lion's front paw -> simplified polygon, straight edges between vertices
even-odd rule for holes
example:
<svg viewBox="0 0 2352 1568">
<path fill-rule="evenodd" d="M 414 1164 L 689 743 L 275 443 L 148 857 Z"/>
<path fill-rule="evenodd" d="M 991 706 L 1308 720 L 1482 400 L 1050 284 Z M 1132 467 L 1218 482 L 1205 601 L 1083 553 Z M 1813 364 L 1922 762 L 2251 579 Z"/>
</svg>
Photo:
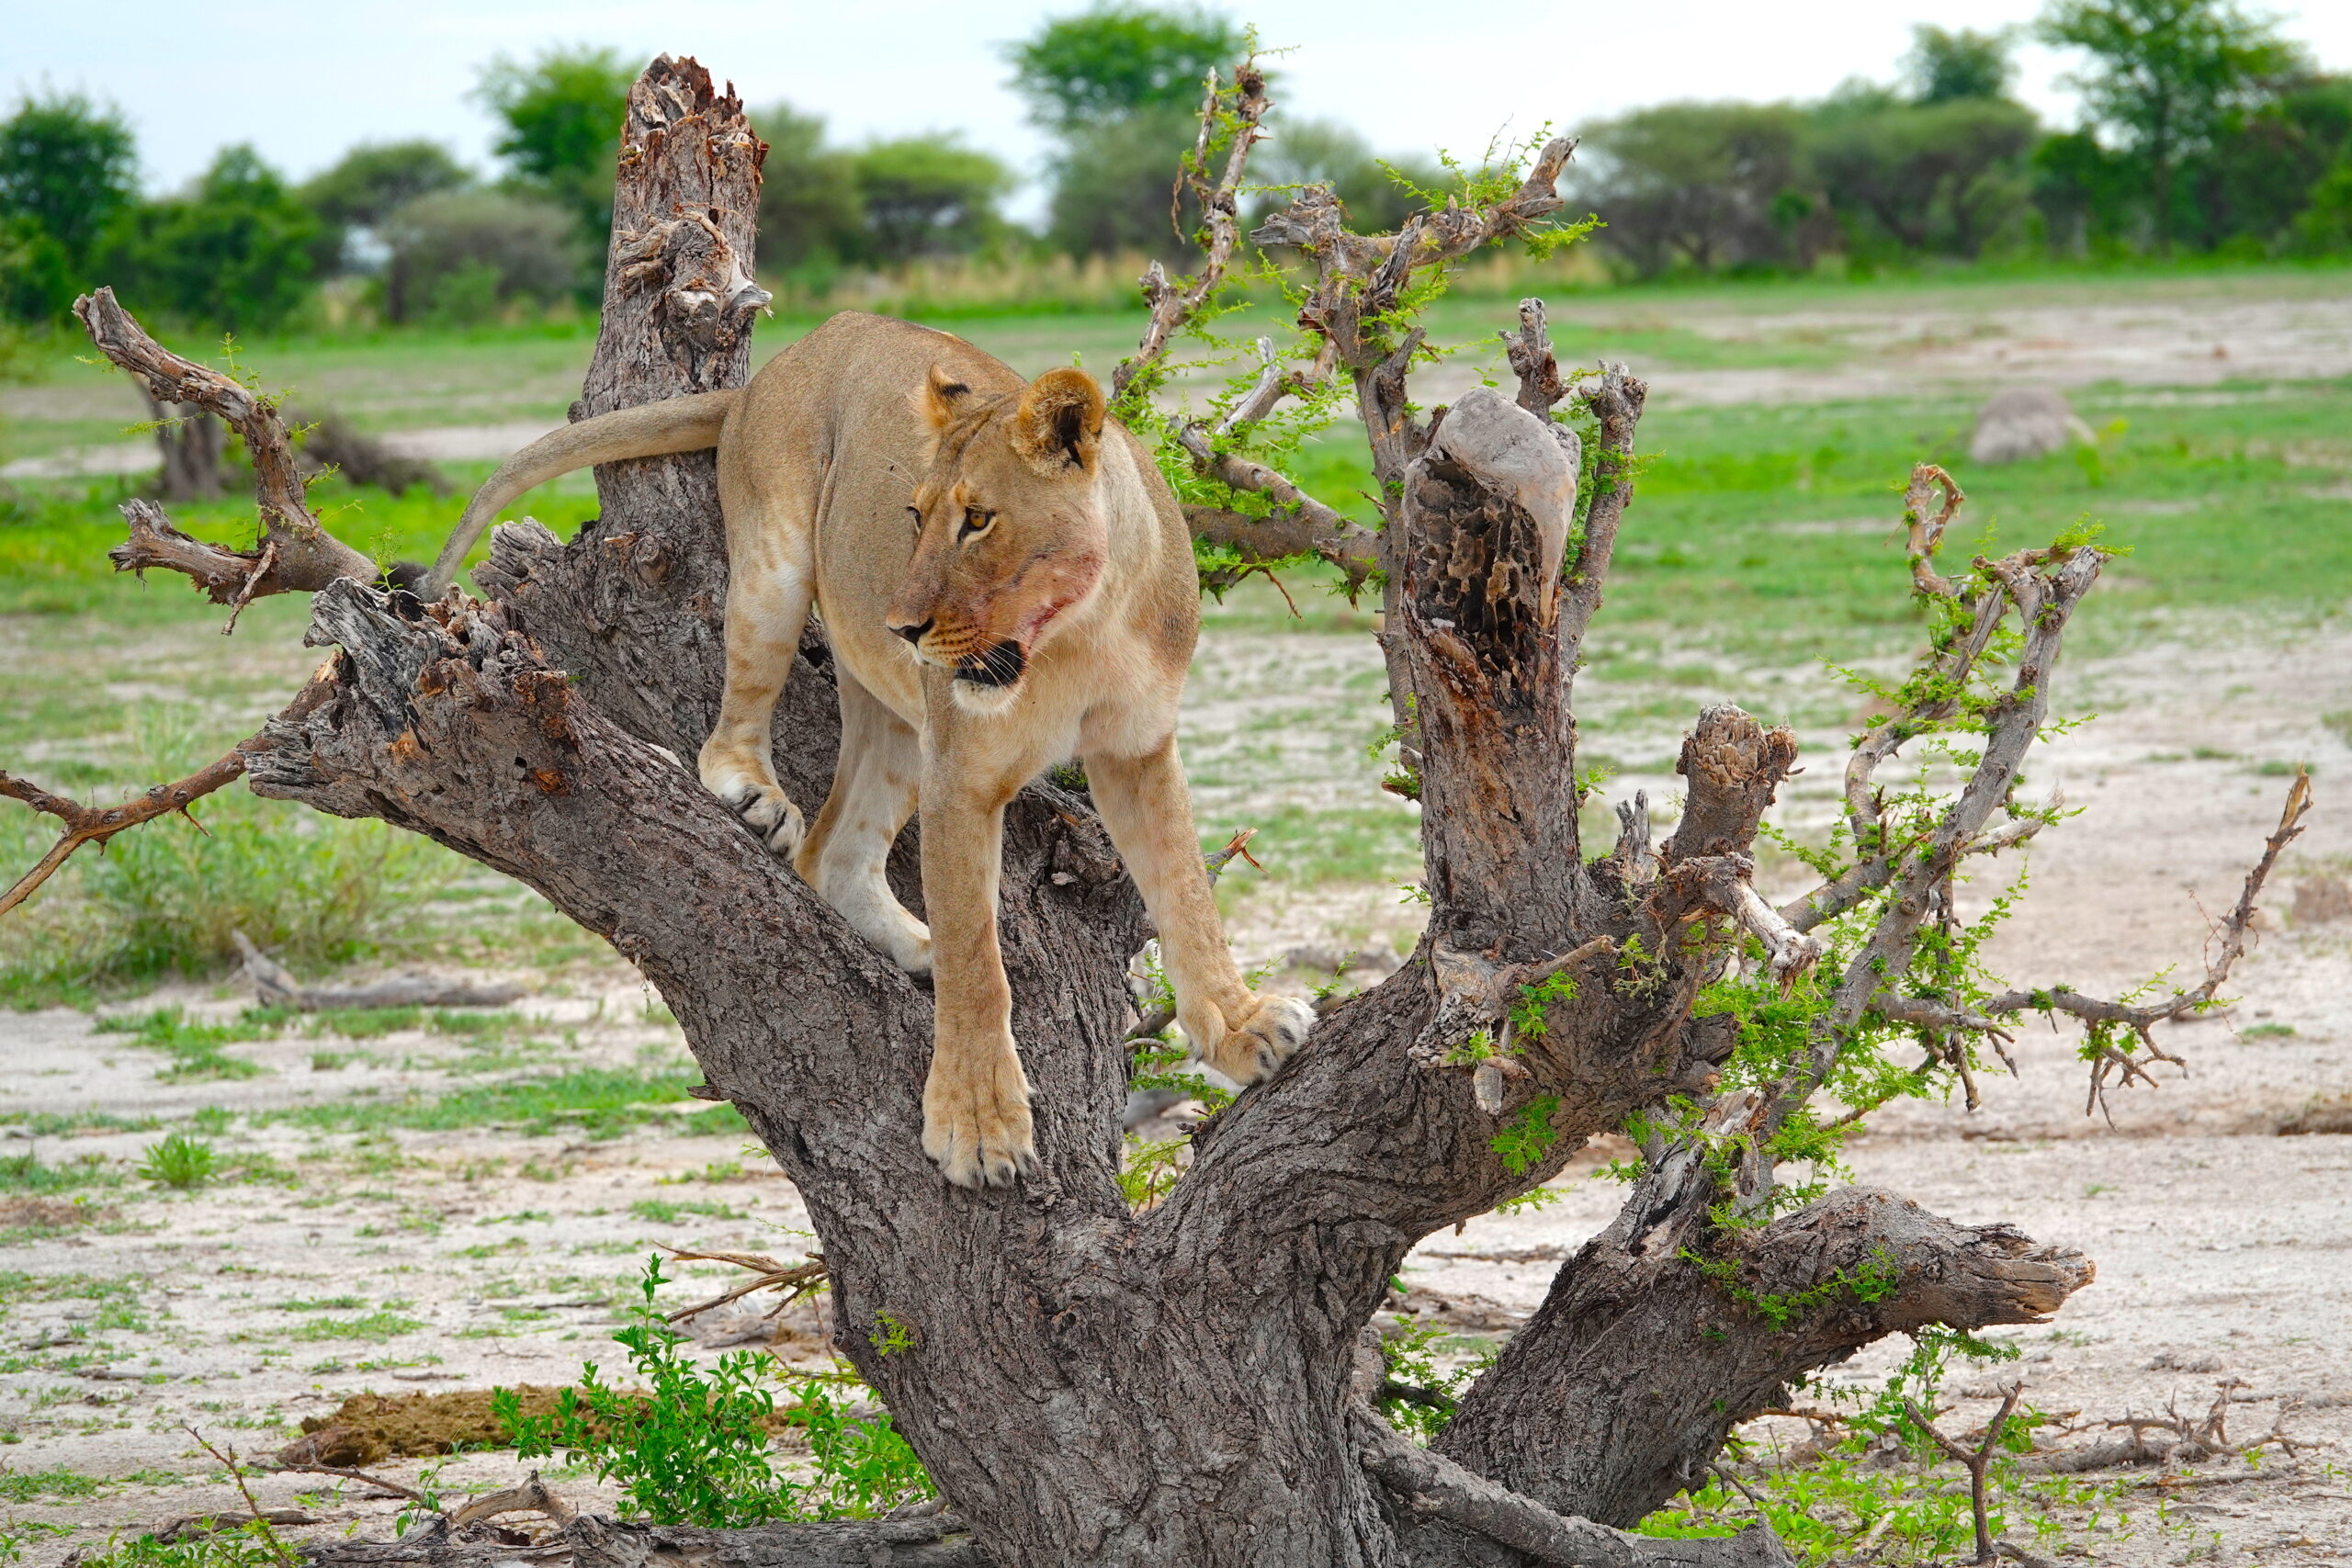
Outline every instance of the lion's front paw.
<svg viewBox="0 0 2352 1568">
<path fill-rule="evenodd" d="M 1270 1075 L 1304 1044 L 1317 1019 L 1311 1006 L 1295 998 L 1272 994 L 1257 994 L 1235 1017 L 1228 1019 L 1224 1037 L 1202 1053 L 1202 1059 L 1218 1073 L 1239 1085 L 1248 1085 Z"/>
<path fill-rule="evenodd" d="M 924 1089 L 922 1147 L 950 1182 L 966 1187 L 1011 1185 L 1017 1177 L 1034 1175 L 1037 1168 L 1027 1087 L 1016 1055 L 1009 1040 L 998 1050 L 972 1054 L 937 1052 Z"/>
<path fill-rule="evenodd" d="M 796 853 L 805 837 L 802 812 L 776 784 L 741 779 L 717 784 L 705 780 L 707 788 L 738 815 L 773 853 L 788 860 Z"/>
</svg>

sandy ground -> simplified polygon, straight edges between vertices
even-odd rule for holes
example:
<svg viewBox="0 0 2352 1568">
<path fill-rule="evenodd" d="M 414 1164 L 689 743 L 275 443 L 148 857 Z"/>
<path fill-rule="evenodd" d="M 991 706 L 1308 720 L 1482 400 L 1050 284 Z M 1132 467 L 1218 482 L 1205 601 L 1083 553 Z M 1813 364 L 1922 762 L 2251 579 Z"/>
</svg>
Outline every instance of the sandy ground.
<svg viewBox="0 0 2352 1568">
<path fill-rule="evenodd" d="M 608 1335 L 654 1240 L 797 1255 L 808 1221 L 788 1182 L 740 1138 L 697 1134 L 692 1100 L 651 1128 L 615 1141 L 528 1136 L 501 1127 L 358 1136 L 242 1122 L 217 1141 L 239 1159 L 266 1156 L 297 1178 L 162 1196 L 134 1181 L 93 1196 L 117 1212 L 110 1224 L 0 1249 L 0 1269 L 31 1276 L 0 1324 L 0 1463 L 117 1479 L 94 1498 L 42 1498 L 15 1511 L 77 1532 L 32 1548 L 32 1562 L 233 1499 L 182 1425 L 266 1456 L 351 1393 L 569 1382 L 582 1359 L 614 1363 Z M 2352 1100 L 2352 922 L 2299 925 L 2275 915 L 2233 984 L 2230 1017 L 2165 1032 L 2188 1070 L 2116 1097 L 2112 1122 L 2085 1116 L 2073 1038 L 2030 1028 L 2018 1039 L 2019 1077 L 1986 1078 L 1981 1110 L 1921 1105 L 1883 1114 L 1854 1152 L 1853 1173 L 1965 1222 L 2003 1221 L 2090 1254 L 2100 1275 L 2050 1326 L 2006 1332 L 2026 1355 L 2015 1368 L 1962 1374 L 1955 1393 L 2022 1374 L 2033 1404 L 2090 1423 L 2211 1401 L 2217 1381 L 2243 1380 L 2233 1432 L 2254 1437 L 2280 1416 L 2305 1451 L 2251 1469 L 2222 1464 L 2161 1495 L 2146 1472 L 2121 1476 L 2134 1521 L 2080 1537 L 2103 1562 L 2339 1561 L 2352 1533 L 2352 1135 L 2278 1135 L 2312 1104 Z M 2116 988 L 2199 954 L 2206 911 L 2226 906 L 2286 784 L 2262 764 L 2301 759 L 2317 767 L 2323 804 L 2283 871 L 2278 909 L 2300 880 L 2352 871 L 2352 809 L 2334 795 L 2352 752 L 2321 716 L 2352 710 L 2352 637 L 2275 649 L 2204 638 L 2067 671 L 2062 701 L 2101 707 L 2102 718 L 2058 743 L 2035 776 L 2083 810 L 2031 852 L 2032 896 L 1999 942 L 1996 962 L 2016 978 Z M 355 1043 L 288 1036 L 230 1049 L 269 1071 L 228 1083 L 160 1083 L 162 1058 L 62 1011 L 0 1020 L 8 1065 L 0 1111 L 155 1117 L 171 1125 L 208 1107 L 242 1114 L 480 1082 L 463 1042 L 422 1032 Z M 1578 1161 L 1554 1208 L 1431 1237 L 1407 1266 L 1408 1283 L 1445 1300 L 1468 1292 L 1513 1315 L 1533 1309 L 1561 1256 L 1612 1216 L 1617 1189 L 1589 1174 L 1598 1157 Z M 547 1062 L 617 1066 L 675 1056 L 683 1042 L 617 966 L 607 983 L 524 1004 L 535 1020 L 514 1050 Z M 301 1506 L 325 1530 L 387 1529 L 395 1506 L 321 1478 L 270 1474 L 254 1483 L 264 1505 Z M 1246 899 L 1236 914 L 1236 946 L 1262 960 L 1315 929 L 1313 902 Z M 133 1162 L 154 1131 L 0 1140 L 0 1154 Z M 511 1453 L 448 1461 L 445 1489 L 489 1489 L 518 1476 Z M 1830 767 L 1802 777 L 1781 808 L 1798 830 L 1826 810 Z M 1874 1382 L 1901 1353 L 1901 1341 L 1865 1352 L 1835 1379 Z M 209 990 L 170 997 L 208 1016 L 233 1016 L 243 998 Z M 684 1303 L 730 1270 L 695 1264 L 664 1299 Z M 1246 732 L 1250 711 L 1212 710 L 1205 727 Z M 1312 774 L 1325 759 L 1277 754 L 1264 767 Z M 1667 800 L 1670 778 L 1617 780 Z M 1970 1399 L 1947 1426 L 1959 1430 L 1990 1406 Z M 576 1474 L 560 1484 L 582 1504 L 596 1489 Z M 379 1467 L 413 1483 L 424 1461 Z"/>
</svg>

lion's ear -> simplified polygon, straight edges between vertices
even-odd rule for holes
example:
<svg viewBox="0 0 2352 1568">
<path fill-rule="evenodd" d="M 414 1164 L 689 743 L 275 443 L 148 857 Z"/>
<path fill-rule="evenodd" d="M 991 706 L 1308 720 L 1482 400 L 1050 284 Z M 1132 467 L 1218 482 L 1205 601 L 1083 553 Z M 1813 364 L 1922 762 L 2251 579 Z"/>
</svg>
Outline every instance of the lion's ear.
<svg viewBox="0 0 2352 1568">
<path fill-rule="evenodd" d="M 1012 422 L 1012 444 L 1018 454 L 1044 473 L 1060 472 L 1070 467 L 1091 470 L 1107 412 L 1103 392 L 1092 377 L 1076 367 L 1060 367 L 1041 375 L 1025 389 Z"/>
<path fill-rule="evenodd" d="M 943 433 L 968 409 L 971 388 L 943 365 L 934 364 L 930 369 L 923 386 L 913 395 L 916 407 L 934 434 Z"/>
</svg>

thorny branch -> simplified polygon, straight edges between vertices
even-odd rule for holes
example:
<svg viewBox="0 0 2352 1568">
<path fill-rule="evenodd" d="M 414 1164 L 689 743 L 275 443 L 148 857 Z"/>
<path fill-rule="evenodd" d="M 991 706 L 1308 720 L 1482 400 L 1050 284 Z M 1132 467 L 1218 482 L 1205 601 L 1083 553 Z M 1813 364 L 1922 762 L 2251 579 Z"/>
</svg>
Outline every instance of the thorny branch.
<svg viewBox="0 0 2352 1568">
<path fill-rule="evenodd" d="M 1221 90 L 1216 72 L 1208 73 L 1194 152 L 1181 168 L 1171 190 L 1171 218 L 1188 189 L 1200 203 L 1208 237 L 1201 271 L 1179 288 L 1157 261 L 1151 264 L 1140 283 L 1150 315 L 1139 348 L 1113 370 L 1112 400 L 1122 399 L 1137 377 L 1161 361 L 1174 337 L 1216 293 L 1238 242 L 1238 195 L 1250 148 L 1265 134 L 1260 127 L 1269 106 L 1264 75 L 1252 57 L 1235 71 L 1234 135 L 1222 172 L 1213 184 L 1207 179 L 1211 141 L 1220 116 Z"/>
<path fill-rule="evenodd" d="M 117 301 L 110 288 L 76 299 L 74 309 L 94 344 L 111 362 L 138 378 L 156 401 L 195 405 L 221 419 L 243 437 L 254 468 L 262 536 L 256 550 L 236 551 L 198 542 L 171 525 L 159 508 L 141 501 L 125 504 L 130 536 L 109 553 L 118 571 L 158 567 L 183 572 L 194 580 L 214 602 L 233 606 L 225 632 L 233 629 L 237 613 L 254 598 L 284 592 L 314 591 L 340 577 L 374 581 L 379 574 L 375 561 L 329 535 L 310 507 L 288 432 L 272 400 L 230 378 L 164 349 Z"/>
<path fill-rule="evenodd" d="M 2109 1041 L 2101 1026 L 2119 1027 L 2135 1034 L 2152 1059 L 2185 1066 L 2182 1059 L 2159 1046 L 2152 1032 L 2156 1024 L 2181 1020 L 2211 1006 L 2248 942 L 2262 890 L 2283 849 L 2302 832 L 2312 796 L 2308 775 L 2299 773 L 2289 788 L 2278 826 L 2266 840 L 2263 853 L 2246 874 L 2238 900 L 2210 933 L 2204 980 L 2195 987 L 2150 1004 L 2094 998 L 2063 987 L 2033 990 L 2011 989 L 1986 998 L 1974 1009 L 1959 1009 L 1919 998 L 1884 997 L 1874 999 L 1871 1010 L 1891 1020 L 1931 1030 L 1976 1032 L 2001 1042 L 2009 1038 L 2003 1023 L 2029 1011 L 2069 1015 L 2094 1026 L 2091 1076 L 2085 1112 L 2105 1109 L 2105 1094 L 2111 1082 L 2156 1084 L 2131 1051 Z"/>
<path fill-rule="evenodd" d="M 186 813 L 191 803 L 243 776 L 247 767 L 243 750 L 233 749 L 213 763 L 179 781 L 152 787 L 138 798 L 112 807 L 89 807 L 0 770 L 0 795 L 17 799 L 40 813 L 60 818 L 66 829 L 41 860 L 0 897 L 0 916 L 18 907 L 84 844 L 104 845 L 117 833 L 172 812 Z"/>
<path fill-rule="evenodd" d="M 1327 352 L 1304 375 L 1286 371 L 1270 339 L 1256 342 L 1261 370 L 1248 392 L 1217 421 L 1186 420 L 1174 435 L 1198 472 L 1233 490 L 1264 494 L 1274 506 L 1261 518 L 1221 507 L 1188 506 L 1187 518 L 1194 537 L 1233 548 L 1253 564 L 1313 553 L 1342 570 L 1351 591 L 1375 570 L 1369 535 L 1340 513 L 1309 494 L 1272 466 L 1219 447 L 1219 440 L 1268 417 L 1285 397 L 1307 393 L 1329 378 L 1331 364 Z M 1216 180 L 1209 178 L 1212 141 L 1224 96 L 1216 72 L 1209 73 L 1194 152 L 1181 169 L 1171 194 L 1171 213 L 1188 191 L 1201 206 L 1206 236 L 1201 266 L 1192 278 L 1171 281 L 1159 262 L 1151 263 L 1140 282 L 1149 314 L 1138 349 L 1114 368 L 1111 392 L 1115 402 L 1160 365 L 1176 335 L 1206 309 L 1223 285 L 1239 241 L 1238 205 L 1249 156 L 1269 106 L 1264 75 L 1251 59 L 1235 71 L 1231 142 Z"/>
</svg>

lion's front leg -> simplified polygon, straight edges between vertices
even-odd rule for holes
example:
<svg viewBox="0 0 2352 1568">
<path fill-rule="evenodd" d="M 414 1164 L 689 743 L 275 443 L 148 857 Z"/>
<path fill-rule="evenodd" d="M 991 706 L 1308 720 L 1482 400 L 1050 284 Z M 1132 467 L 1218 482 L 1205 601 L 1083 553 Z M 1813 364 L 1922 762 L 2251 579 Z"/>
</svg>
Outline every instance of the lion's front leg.
<svg viewBox="0 0 2352 1568">
<path fill-rule="evenodd" d="M 1303 1044 L 1315 1021 L 1311 1007 L 1295 998 L 1247 989 L 1226 941 L 1197 840 L 1175 738 L 1171 735 L 1158 750 L 1139 757 L 1089 755 L 1084 761 L 1093 798 L 1159 932 L 1162 959 L 1175 998 L 1177 1016 L 1200 1060 L 1237 1084 L 1247 1085 L 1269 1075 Z"/>
<path fill-rule="evenodd" d="M 928 755 L 921 795 L 922 882 L 930 931 L 936 1012 L 933 1058 L 923 1091 L 923 1148 L 950 1181 L 963 1186 L 1006 1185 L 1036 1168 L 1027 1086 L 1011 1028 L 1011 996 L 999 943 L 997 916 L 1004 806 L 1010 794 L 957 776 L 954 758 Z"/>
</svg>

